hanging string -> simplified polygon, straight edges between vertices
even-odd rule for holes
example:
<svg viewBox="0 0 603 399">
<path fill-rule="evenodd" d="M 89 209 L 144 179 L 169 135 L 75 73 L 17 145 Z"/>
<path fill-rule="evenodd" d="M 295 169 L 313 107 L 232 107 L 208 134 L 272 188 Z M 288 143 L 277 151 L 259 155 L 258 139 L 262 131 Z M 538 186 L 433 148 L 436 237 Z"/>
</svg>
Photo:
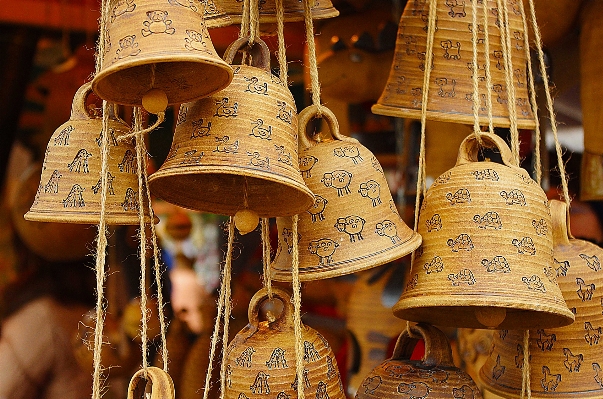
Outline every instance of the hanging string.
<svg viewBox="0 0 603 399">
<path fill-rule="evenodd" d="M 567 177 L 562 157 L 562 149 L 558 137 L 556 117 L 553 107 L 553 101 L 551 96 L 549 82 L 544 59 L 544 53 L 542 49 L 542 43 L 541 34 L 536 19 L 535 9 L 533 0 L 529 0 L 530 13 L 535 44 L 536 44 L 539 62 L 540 72 L 542 76 L 545 94 L 547 102 L 547 108 L 549 112 L 550 121 L 555 143 L 556 152 L 564 200 L 569 208 L 571 200 L 568 187 Z"/>
<path fill-rule="evenodd" d="M 317 63 L 316 48 L 314 38 L 314 30 L 311 9 L 313 0 L 304 0 L 304 16 L 306 32 L 306 38 L 308 49 L 309 71 L 312 94 L 312 102 L 317 108 L 317 115 L 318 117 L 322 116 L 323 110 L 320 98 L 321 98 L 321 92 Z"/>
<path fill-rule="evenodd" d="M 103 113 L 101 149 L 101 184 L 100 215 L 98 229 L 95 271 L 96 269 L 96 294 L 97 296 L 94 341 L 93 364 L 94 369 L 93 374 L 92 399 L 100 399 L 102 395 L 102 388 L 101 384 L 102 376 L 101 356 L 103 341 L 103 331 L 105 314 L 104 309 L 104 284 L 106 279 L 105 266 L 107 242 L 106 213 L 108 162 L 109 150 L 108 143 L 109 131 L 108 127 L 109 115 L 109 104 L 103 100 Z"/>
<path fill-rule="evenodd" d="M 228 228 L 228 239 L 226 259 L 225 258 L 222 286 L 222 291 L 224 291 L 224 295 L 223 299 L 224 303 L 223 328 L 222 347 L 221 378 L 220 377 L 221 385 L 220 398 L 224 398 L 227 368 L 226 370 L 227 347 L 229 340 L 229 323 L 232 310 L 231 293 L 231 281 L 232 259 L 235 223 L 234 222 L 234 217 L 230 217 Z"/>
<path fill-rule="evenodd" d="M 298 395 L 298 399 L 305 399 L 303 372 L 304 370 L 303 355 L 304 351 L 303 344 L 301 313 L 301 284 L 299 278 L 299 265 L 298 230 L 298 215 L 294 215 L 292 218 L 292 281 L 293 294 L 294 318 L 295 351 L 296 361 L 297 391 Z"/>
<path fill-rule="evenodd" d="M 259 37 L 259 0 L 250 0 L 249 21 L 249 45 L 251 46 L 255 43 L 256 37 Z"/>
<path fill-rule="evenodd" d="M 480 125 L 479 110 L 480 105 L 479 98 L 479 86 L 478 73 L 479 69 L 478 60 L 478 51 L 477 47 L 478 41 L 477 4 L 477 2 L 472 2 L 472 30 L 473 68 L 472 80 L 473 88 L 473 105 L 474 127 L 474 133 L 479 144 L 482 144 Z"/>
<path fill-rule="evenodd" d="M 270 271 L 271 250 L 270 241 L 270 235 L 269 218 L 261 218 L 261 237 L 263 249 L 263 278 L 264 286 L 267 290 L 269 298 L 272 299 L 272 285 Z"/>
<path fill-rule="evenodd" d="M 279 78 L 283 85 L 288 86 L 288 68 L 286 56 L 286 47 L 284 33 L 284 11 L 283 0 L 276 0 L 275 5 L 276 5 L 277 27 L 278 49 Z"/>
<path fill-rule="evenodd" d="M 542 170 L 540 148 L 541 137 L 540 122 L 538 116 L 539 112 L 536 97 L 536 91 L 532 66 L 532 61 L 530 49 L 528 30 L 527 19 L 525 12 L 523 1 L 519 2 L 520 13 L 522 17 L 523 31 L 525 32 L 523 45 L 524 47 L 528 74 L 527 72 L 530 97 L 530 103 L 535 121 L 534 167 L 534 171 L 538 185 L 541 186 L 542 182 Z"/>
<path fill-rule="evenodd" d="M 134 128 L 130 133 L 124 134 L 117 137 L 117 140 L 121 142 L 130 139 L 138 137 L 139 135 L 143 136 L 155 130 L 159 125 L 165 121 L 165 112 L 158 112 L 157 115 L 157 119 L 152 125 L 143 130 L 141 125 L 138 129 Z"/>
<path fill-rule="evenodd" d="M 523 338 L 523 352 L 524 360 L 523 358 L 522 377 L 522 387 L 521 398 L 523 399 L 527 393 L 527 398 L 531 399 L 531 391 L 530 370 L 530 366 L 529 359 L 530 361 L 529 344 L 529 330 L 525 330 Z"/>
<path fill-rule="evenodd" d="M 243 3 L 243 9 L 242 16 L 241 25 L 239 33 L 239 38 L 245 37 L 245 36 L 249 35 L 250 25 L 250 0 L 244 0 Z"/>
<path fill-rule="evenodd" d="M 501 37 L 501 44 L 505 74 L 505 82 L 507 89 L 507 103 L 510 123 L 511 147 L 514 159 L 514 165 L 519 166 L 519 138 L 516 104 L 515 87 L 513 81 L 513 66 L 511 52 L 511 37 L 508 16 L 508 9 L 506 0 L 497 0 L 498 15 L 500 24 L 499 28 Z"/>
<path fill-rule="evenodd" d="M 140 107 L 134 107 L 133 114 L 134 118 L 134 130 L 138 133 L 136 140 L 137 171 L 139 188 L 138 193 L 139 234 L 140 244 L 139 248 L 140 266 L 140 299 L 141 321 L 141 339 L 142 365 L 146 379 L 148 366 L 148 355 L 147 351 L 148 341 L 148 328 L 149 310 L 147 306 L 147 298 L 146 287 L 147 283 L 146 274 L 146 224 L 144 219 L 143 194 L 142 190 L 143 186 L 142 168 L 143 164 L 143 146 L 142 144 L 143 136 L 138 132 L 142 130 L 142 113 Z"/>
<path fill-rule="evenodd" d="M 492 81 L 492 76 L 490 66 L 490 50 L 489 31 L 488 10 L 487 1 L 482 2 L 484 19 L 483 18 L 484 38 L 484 51 L 485 65 L 486 87 L 486 103 L 488 119 L 488 129 L 489 133 L 494 134 L 493 118 L 492 89 L 493 86 Z"/>
</svg>

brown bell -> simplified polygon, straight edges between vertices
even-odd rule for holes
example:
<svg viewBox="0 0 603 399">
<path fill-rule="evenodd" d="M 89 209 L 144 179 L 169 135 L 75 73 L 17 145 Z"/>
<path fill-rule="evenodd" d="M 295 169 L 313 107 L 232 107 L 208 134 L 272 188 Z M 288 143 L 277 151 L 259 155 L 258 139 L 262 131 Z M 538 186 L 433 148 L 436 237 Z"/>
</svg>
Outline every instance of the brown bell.
<svg viewBox="0 0 603 399">
<path fill-rule="evenodd" d="M 232 215 L 243 209 L 250 209 L 262 217 L 295 215 L 308 209 L 312 203 L 312 193 L 305 185 L 297 165 L 297 118 L 294 100 L 289 90 L 270 71 L 270 53 L 265 43 L 258 39 L 251 50 L 254 65 L 236 65 L 234 81 L 228 88 L 209 97 L 181 106 L 171 150 L 166 160 L 159 170 L 150 176 L 149 183 L 153 193 L 166 201 L 186 208 L 219 214 Z M 226 59 L 230 64 L 238 51 L 249 43 L 246 37 L 233 42 L 226 52 Z"/>
<path fill-rule="evenodd" d="M 152 89 L 162 90 L 167 97 L 167 104 L 177 104 L 192 101 L 216 92 L 227 86 L 232 79 L 232 69 L 216 53 L 203 20 L 203 11 L 199 2 L 175 0 L 166 1 L 154 0 L 108 0 L 109 14 L 105 23 L 104 41 L 101 45 L 101 68 L 93 80 L 93 90 L 102 98 L 113 103 L 134 106 L 141 106 L 143 96 Z"/>
<path fill-rule="evenodd" d="M 217 9 L 222 11 L 221 15 L 211 16 L 209 20 L 212 25 L 223 26 L 233 24 L 241 24 L 243 11 L 243 2 L 239 0 L 209 0 L 213 2 Z M 283 0 L 284 16 L 284 21 L 288 22 L 303 21 L 305 17 L 304 8 L 304 2 L 297 0 Z M 330 0 L 315 1 L 311 9 L 312 18 L 316 20 L 332 18 L 339 16 L 339 11 L 335 8 Z M 275 0 L 263 0 L 259 2 L 259 22 L 263 24 L 268 23 L 276 23 L 277 21 Z M 225 19 L 222 15 L 225 15 Z"/>
<path fill-rule="evenodd" d="M 255 399 L 264 398 L 268 395 L 281 399 L 297 397 L 297 390 L 295 342 L 293 315 L 293 307 L 290 296 L 283 290 L 273 287 L 272 296 L 283 304 L 283 310 L 280 316 L 273 320 L 260 321 L 260 308 L 269 298 L 267 289 L 263 289 L 257 292 L 251 300 L 249 307 L 249 324 L 235 336 L 228 346 L 226 362 L 226 389 L 224 393 L 224 399 Z M 320 399 L 345 399 L 339 372 L 333 351 L 325 338 L 312 328 L 302 325 L 303 347 L 303 384 L 306 397 Z"/>
<path fill-rule="evenodd" d="M 479 146 L 477 136 L 469 135 L 461 145 L 455 167 L 437 178 L 426 194 L 422 204 L 417 228 L 423 239 L 423 244 L 415 254 L 405 291 L 393 309 L 395 315 L 403 319 L 456 327 L 516 329 L 560 327 L 571 323 L 575 317 L 567 307 L 555 278 L 547 272 L 554 265 L 550 210 L 545 194 L 524 169 L 513 165 L 512 154 L 504 140 L 493 134 L 482 133 L 481 138 L 485 146 L 499 149 L 503 164 L 477 160 Z"/>
<path fill-rule="evenodd" d="M 473 12 L 471 2 L 452 0 L 437 0 L 436 28 L 432 52 L 432 60 L 427 105 L 427 119 L 470 124 L 474 123 L 473 100 L 473 39 L 472 28 Z M 429 1 L 408 1 L 400 20 L 394 59 L 387 84 L 379 100 L 372 108 L 373 113 L 404 118 L 421 119 L 423 85 L 427 47 L 427 29 L 429 14 Z M 491 92 L 492 104 L 492 121 L 495 126 L 509 126 L 508 94 L 499 27 L 501 13 L 495 0 L 486 0 L 488 11 L 488 35 L 489 43 L 491 87 L 487 88 L 486 68 L 484 50 L 485 35 L 482 1 L 478 6 L 478 37 L 476 45 L 478 53 L 479 121 L 483 126 L 488 124 L 487 94 Z M 510 57 L 512 61 L 517 113 L 517 124 L 519 128 L 530 129 L 535 127 L 535 121 L 530 104 L 527 85 L 526 60 L 522 16 L 518 6 L 509 3 L 509 26 L 512 33 Z"/>
<path fill-rule="evenodd" d="M 375 267 L 406 255 L 416 249 L 421 243 L 421 237 L 410 229 L 401 218 L 393 200 L 383 170 L 375 156 L 355 139 L 340 135 L 336 116 L 324 106 L 322 116 L 329 126 L 331 137 L 321 133 L 312 138 L 307 137 L 306 126 L 319 114 L 316 105 L 304 109 L 299 116 L 300 153 L 299 158 L 300 169 L 307 185 L 314 194 L 314 204 L 306 211 L 299 214 L 298 231 L 300 280 L 312 280 L 344 275 Z M 280 281 L 291 281 L 292 248 L 293 243 L 291 218 L 277 218 L 278 236 L 279 245 L 275 259 L 271 266 L 273 279 Z"/>
<path fill-rule="evenodd" d="M 174 385 L 172 379 L 168 373 L 162 369 L 155 367 L 147 367 L 136 372 L 129 383 L 127 399 L 139 399 L 143 398 L 156 399 L 175 399 L 175 394 Z"/>
<path fill-rule="evenodd" d="M 529 355 L 532 398 L 599 398 L 603 397 L 603 351 L 599 346 L 603 325 L 602 307 L 603 297 L 600 288 L 603 284 L 603 276 L 600 261 L 603 257 L 603 249 L 587 241 L 575 239 L 571 236 L 567 206 L 564 202 L 552 200 L 551 204 L 555 264 L 546 271 L 557 280 L 567 304 L 575 315 L 575 323 L 565 327 L 548 329 L 544 328 L 529 330 Z M 522 331 L 508 331 L 504 330 L 494 335 L 494 348 L 490 356 L 480 371 L 480 378 L 486 385 L 486 389 L 506 398 L 519 398 L 521 394 L 524 355 Z"/>
<path fill-rule="evenodd" d="M 454 366 L 451 348 L 446 336 L 443 332 L 430 325 L 421 323 L 415 326 L 410 327 L 410 332 L 418 338 L 411 338 L 408 331 L 404 331 L 399 338 L 392 357 L 381 364 L 368 374 L 354 398 L 359 399 L 366 399 L 379 398 L 383 399 L 432 398 L 450 399 L 455 398 L 467 398 L 482 399 L 481 393 L 469 375 L 458 368 Z M 425 355 L 421 361 L 411 361 L 410 357 L 419 337 L 425 341 Z"/>
<path fill-rule="evenodd" d="M 48 144 L 42 170 L 41 178 L 37 193 L 30 209 L 24 216 L 26 220 L 46 222 L 98 224 L 100 217 L 101 177 L 101 154 L 100 145 L 104 139 L 102 118 L 90 115 L 85 107 L 86 96 L 91 92 L 91 83 L 86 83 L 78 89 L 73 101 L 70 119 L 55 130 Z M 107 224 L 139 224 L 138 184 L 136 150 L 131 140 L 117 141 L 118 136 L 129 133 L 129 127 L 110 110 L 108 125 L 108 166 L 106 212 L 105 216 Z M 149 206 L 145 202 L 144 209 Z"/>
</svg>

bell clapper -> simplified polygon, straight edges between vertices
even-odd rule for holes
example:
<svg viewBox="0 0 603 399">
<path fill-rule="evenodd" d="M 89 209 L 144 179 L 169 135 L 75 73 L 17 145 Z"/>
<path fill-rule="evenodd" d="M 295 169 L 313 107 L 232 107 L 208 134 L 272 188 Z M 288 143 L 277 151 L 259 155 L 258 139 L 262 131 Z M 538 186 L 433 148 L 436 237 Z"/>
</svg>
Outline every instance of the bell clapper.
<svg viewBox="0 0 603 399">
<path fill-rule="evenodd" d="M 239 230 L 240 234 L 244 235 L 252 231 L 256 228 L 259 223 L 259 215 L 255 211 L 248 209 L 244 209 L 239 211 L 234 215 L 234 219 L 235 227 Z"/>
<path fill-rule="evenodd" d="M 490 329 L 493 329 L 497 327 L 505 320 L 506 316 L 506 309 L 498 307 L 494 307 L 490 308 L 480 308 L 474 311 L 477 319 L 481 324 Z"/>
<path fill-rule="evenodd" d="M 163 90 L 154 88 L 148 91 L 143 95 L 142 100 L 142 105 L 145 110 L 150 113 L 154 114 L 158 114 L 165 111 L 168 105 L 168 99 L 166 94 Z"/>
</svg>

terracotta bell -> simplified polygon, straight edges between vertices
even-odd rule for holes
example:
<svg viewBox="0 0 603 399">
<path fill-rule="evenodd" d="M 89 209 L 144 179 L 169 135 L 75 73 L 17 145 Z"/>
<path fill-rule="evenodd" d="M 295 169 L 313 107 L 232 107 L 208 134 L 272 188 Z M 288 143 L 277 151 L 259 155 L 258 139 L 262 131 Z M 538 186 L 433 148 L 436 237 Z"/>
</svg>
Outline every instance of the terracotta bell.
<svg viewBox="0 0 603 399">
<path fill-rule="evenodd" d="M 217 9 L 223 11 L 220 13 L 217 12 L 205 20 L 207 24 L 223 26 L 233 24 L 241 24 L 244 4 L 239 0 L 212 0 Z M 283 0 L 284 16 L 284 21 L 288 22 L 303 21 L 305 17 L 304 6 L 304 2 L 297 0 Z M 314 5 L 311 8 L 312 20 L 325 19 L 337 17 L 339 13 L 330 0 L 321 0 L 319 1 L 314 1 Z M 277 23 L 276 0 L 263 0 L 259 2 L 259 23 Z"/>
<path fill-rule="evenodd" d="M 470 376 L 458 368 L 454 366 L 451 348 L 446 336 L 442 331 L 428 324 L 420 323 L 409 328 L 416 338 L 411 338 L 408 331 L 404 331 L 399 338 L 392 357 L 382 363 L 367 375 L 356 395 L 355 399 L 364 399 L 381 398 L 385 399 L 432 398 L 450 399 L 455 398 L 466 398 L 481 399 L 482 395 Z M 420 337 L 425 341 L 425 354 L 422 360 L 411 362 L 410 357 Z"/>
<path fill-rule="evenodd" d="M 153 193 L 166 201 L 186 208 L 225 215 L 233 215 L 239 210 L 250 209 L 262 217 L 293 215 L 304 211 L 312 205 L 312 193 L 304 183 L 297 164 L 297 116 L 293 97 L 287 87 L 270 72 L 270 54 L 266 44 L 258 39 L 254 44 L 252 50 L 253 65 L 235 65 L 235 76 L 231 85 L 219 93 L 192 103 L 183 104 L 180 109 L 172 147 L 166 160 L 159 170 L 150 176 L 149 183 Z M 243 38 L 233 42 L 226 52 L 225 59 L 231 64 L 237 52 L 248 46 L 248 38 Z"/>
<path fill-rule="evenodd" d="M 529 331 L 530 374 L 532 398 L 553 398 L 562 397 L 599 398 L 603 397 L 603 350 L 599 346 L 603 325 L 603 295 L 600 288 L 603 284 L 603 277 L 600 260 L 603 259 L 603 249 L 590 242 L 573 238 L 570 233 L 568 207 L 563 201 L 551 200 L 552 224 L 554 240 L 554 266 L 546 272 L 556 278 L 567 304 L 575 315 L 575 322 L 567 327 L 534 329 Z M 493 350 L 490 356 L 480 371 L 480 378 L 486 385 L 486 389 L 506 398 L 520 398 L 521 392 L 524 353 L 523 344 L 523 331 L 503 331 L 495 334 Z"/>
<path fill-rule="evenodd" d="M 260 321 L 260 308 L 269 298 L 267 290 L 263 289 L 257 292 L 251 300 L 249 307 L 249 324 L 235 336 L 228 346 L 226 364 L 226 389 L 224 393 L 224 399 L 255 399 L 264 398 L 268 396 L 283 399 L 297 397 L 297 382 L 293 311 L 293 306 L 289 295 L 281 289 L 272 287 L 273 298 L 278 299 L 283 304 L 283 312 L 273 320 Z M 328 399 L 345 399 L 339 372 L 333 351 L 323 336 L 313 329 L 302 325 L 304 345 L 303 359 L 304 367 L 303 378 L 304 392 L 307 398 Z"/>
<path fill-rule="evenodd" d="M 409 254 L 421 244 L 421 237 L 407 226 L 398 213 L 381 166 L 376 157 L 356 140 L 340 134 L 337 119 L 331 111 L 324 107 L 322 117 L 329 125 L 330 135 L 320 133 L 311 138 L 306 133 L 307 126 L 318 114 L 317 106 L 309 106 L 299 114 L 299 130 L 300 144 L 299 165 L 306 184 L 314 194 L 314 203 L 308 210 L 299 214 L 298 230 L 299 254 L 299 280 L 312 280 L 344 275 L 378 266 Z M 274 261 L 271 265 L 272 275 L 276 281 L 291 281 L 292 248 L 293 243 L 291 218 L 277 218 L 278 236 L 278 250 Z"/>
<path fill-rule="evenodd" d="M 474 123 L 473 98 L 473 14 L 471 1 L 437 0 L 436 28 L 432 51 L 432 59 L 427 106 L 427 119 L 469 124 Z M 379 100 L 372 108 L 373 113 L 390 116 L 417 119 L 421 119 L 423 82 L 426 68 L 427 36 L 429 9 L 429 1 L 408 1 L 400 20 L 394 58 L 386 86 Z M 478 3 L 477 28 L 478 74 L 479 98 L 479 121 L 483 126 L 488 124 L 487 94 L 491 92 L 492 108 L 492 121 L 495 126 L 510 126 L 508 104 L 508 91 L 501 40 L 500 23 L 502 10 L 497 9 L 497 0 L 486 0 L 488 12 L 488 29 L 491 87 L 487 88 L 486 63 L 484 52 L 485 40 L 484 15 L 482 1 Z M 517 114 L 517 127 L 524 129 L 535 128 L 535 120 L 529 101 L 522 16 L 518 4 L 509 4 L 508 24 L 512 35 L 510 57 L 512 62 Z"/>
<path fill-rule="evenodd" d="M 437 178 L 424 197 L 419 216 L 418 232 L 423 236 L 423 244 L 416 252 L 405 289 L 400 299 L 393 309 L 395 315 L 403 319 L 456 327 L 514 329 L 562 327 L 573 322 L 574 316 L 566 305 L 556 280 L 548 271 L 554 266 L 551 216 L 546 195 L 524 169 L 513 165 L 511 152 L 504 140 L 490 133 L 481 133 L 484 146 L 499 150 L 503 162 L 478 161 L 479 144 L 476 135 L 470 135 L 461 143 L 456 166 Z"/>
<path fill-rule="evenodd" d="M 169 374 L 165 371 L 156 367 L 147 367 L 146 369 L 142 369 L 135 373 L 129 384 L 128 390 L 127 399 L 141 399 L 145 398 L 154 399 L 175 399 L 175 391 L 173 382 Z M 144 390 L 149 382 L 151 386 L 150 393 Z"/>
<path fill-rule="evenodd" d="M 70 119 L 56 129 L 47 146 L 40 182 L 31 208 L 24 216 L 26 220 L 46 222 L 98 224 L 100 216 L 101 176 L 101 153 L 100 146 L 103 140 L 107 139 L 109 148 L 106 211 L 106 223 L 111 224 L 139 224 L 138 184 L 136 150 L 132 140 L 118 141 L 118 136 L 129 133 L 130 127 L 115 115 L 111 106 L 109 111 L 108 138 L 104 136 L 102 117 L 90 115 L 85 106 L 86 96 L 91 93 L 91 83 L 87 83 L 79 88 L 73 100 Z M 144 207 L 149 207 L 145 202 Z"/>
<path fill-rule="evenodd" d="M 101 68 L 93 80 L 93 90 L 103 99 L 113 103 L 134 106 L 141 106 L 143 96 L 152 89 L 162 90 L 167 97 L 167 104 L 178 104 L 188 102 L 212 94 L 226 87 L 232 79 L 232 69 L 216 53 L 204 22 L 199 2 L 174 0 L 167 1 L 155 0 L 108 0 L 109 14 L 105 23 L 104 40 L 101 44 Z"/>
</svg>

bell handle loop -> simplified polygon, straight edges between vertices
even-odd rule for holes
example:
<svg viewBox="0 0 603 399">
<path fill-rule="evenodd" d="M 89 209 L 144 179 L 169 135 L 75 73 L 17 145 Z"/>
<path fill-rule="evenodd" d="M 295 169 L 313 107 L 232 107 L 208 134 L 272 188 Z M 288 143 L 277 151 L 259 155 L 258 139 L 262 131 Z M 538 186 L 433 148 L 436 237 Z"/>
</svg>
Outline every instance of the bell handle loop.
<svg viewBox="0 0 603 399">
<path fill-rule="evenodd" d="M 500 152 L 502 158 L 502 162 L 507 166 L 518 168 L 513 162 L 513 156 L 509 147 L 503 139 L 496 135 L 489 132 L 481 132 L 480 137 L 484 145 L 488 148 L 497 148 Z M 456 164 L 456 166 L 479 161 L 477 157 L 480 144 L 477 137 L 473 134 L 471 134 L 463 140 L 460 146 Z"/>
<path fill-rule="evenodd" d="M 92 119 L 86 109 L 86 99 L 88 95 L 92 90 L 92 82 L 87 82 L 78 88 L 72 102 L 71 116 L 70 119 L 73 120 L 83 120 Z"/>
<path fill-rule="evenodd" d="M 224 59 L 229 65 L 233 65 L 234 59 L 238 52 L 244 50 L 251 53 L 252 62 L 250 65 L 264 70 L 269 73 L 271 73 L 270 66 L 270 51 L 266 43 L 258 37 L 255 40 L 251 47 L 249 41 L 249 35 L 238 39 L 231 43 L 226 50 L 224 55 Z"/>
<path fill-rule="evenodd" d="M 570 226 L 569 208 L 564 201 L 554 200 L 550 200 L 549 203 L 551 213 L 551 217 L 553 236 L 553 241 L 555 245 L 561 244 L 566 245 L 570 243 L 569 239 L 574 238 L 571 233 Z"/>
<path fill-rule="evenodd" d="M 425 367 L 433 367 L 437 366 L 444 367 L 454 367 L 451 348 L 448 339 L 442 331 L 431 325 L 424 323 L 420 323 L 410 327 L 411 333 L 422 337 L 425 343 L 425 354 L 421 362 Z M 393 354 L 392 359 L 409 360 L 413 352 L 415 346 L 419 338 L 410 337 L 408 331 L 404 331 L 400 335 L 397 341 Z"/>
<path fill-rule="evenodd" d="M 175 390 L 173 381 L 169 374 L 160 368 L 154 367 L 148 367 L 146 370 L 146 378 L 145 375 L 145 369 L 142 369 L 136 372 L 130 381 L 127 395 L 127 399 L 141 399 L 146 398 L 145 393 L 146 381 L 151 381 L 152 387 L 150 399 L 175 399 Z"/>
<path fill-rule="evenodd" d="M 298 134 L 300 142 L 300 150 L 306 149 L 315 146 L 319 141 L 314 138 L 308 137 L 307 126 L 311 121 L 319 116 L 319 111 L 317 105 L 310 105 L 302 110 L 298 115 Z M 333 139 L 353 143 L 358 143 L 357 139 L 340 134 L 338 121 L 335 115 L 331 110 L 324 106 L 322 106 L 322 114 L 320 117 L 326 121 L 331 135 Z"/>
<path fill-rule="evenodd" d="M 283 312 L 277 319 L 275 322 L 280 326 L 286 325 L 293 329 L 294 326 L 293 321 L 293 305 L 291 301 L 291 296 L 285 291 L 276 287 L 272 287 L 272 293 L 273 297 L 278 298 L 283 304 Z M 256 328 L 259 324 L 259 313 L 261 305 L 269 298 L 269 291 L 265 288 L 261 288 L 252 298 L 249 305 L 248 314 L 249 324 Z"/>
</svg>

